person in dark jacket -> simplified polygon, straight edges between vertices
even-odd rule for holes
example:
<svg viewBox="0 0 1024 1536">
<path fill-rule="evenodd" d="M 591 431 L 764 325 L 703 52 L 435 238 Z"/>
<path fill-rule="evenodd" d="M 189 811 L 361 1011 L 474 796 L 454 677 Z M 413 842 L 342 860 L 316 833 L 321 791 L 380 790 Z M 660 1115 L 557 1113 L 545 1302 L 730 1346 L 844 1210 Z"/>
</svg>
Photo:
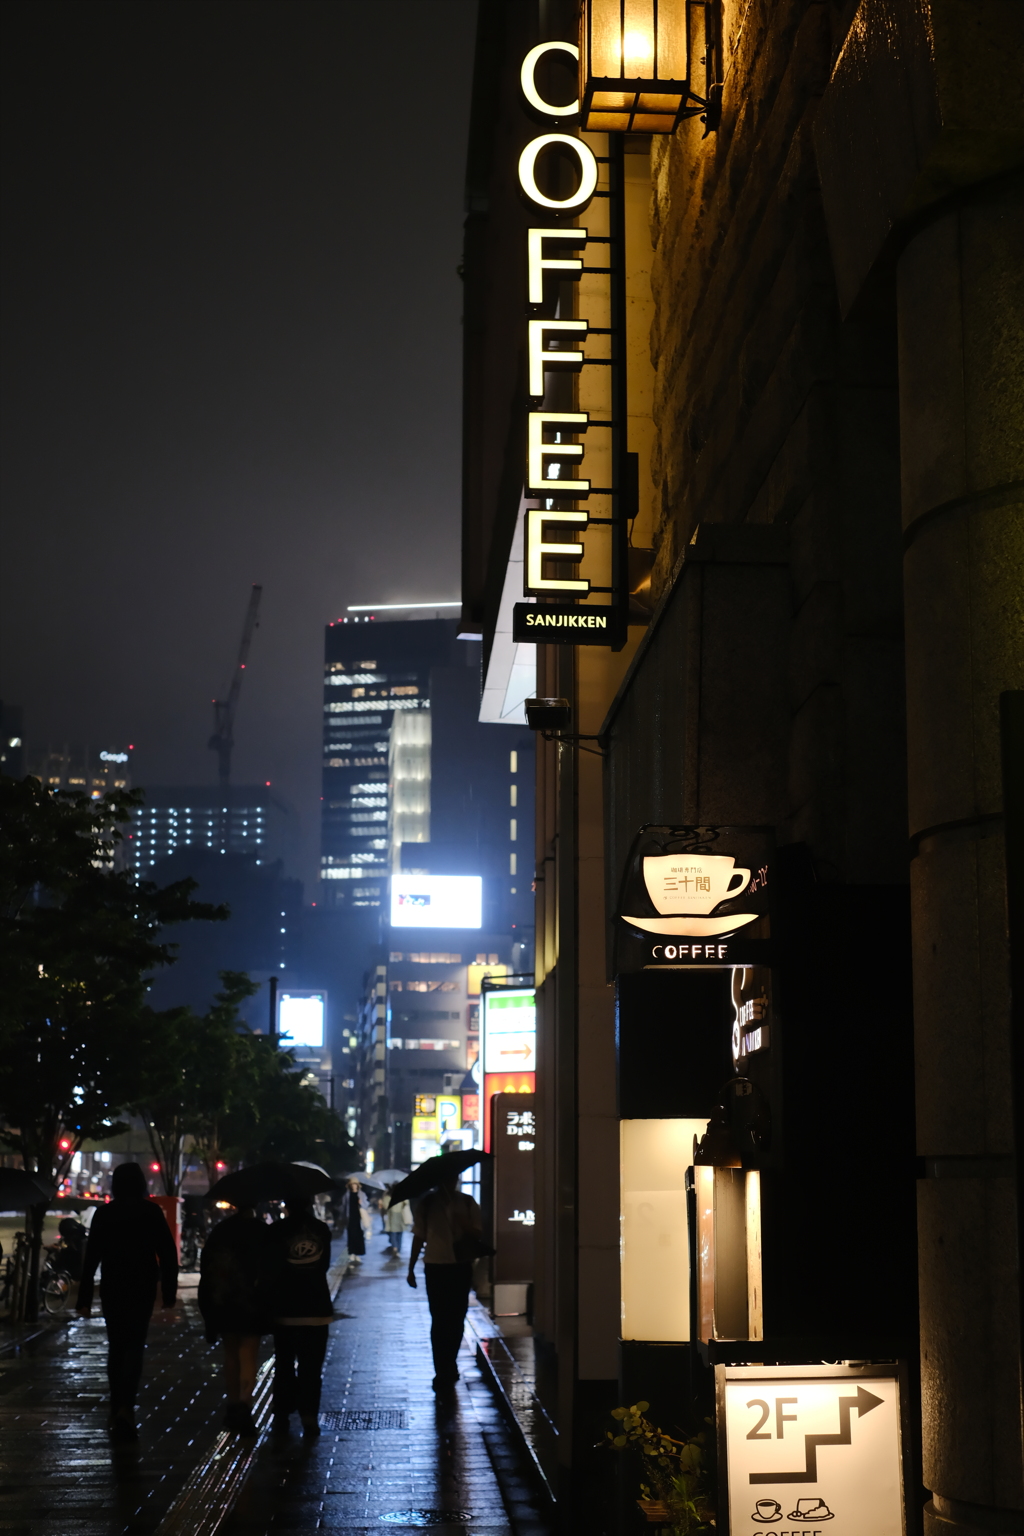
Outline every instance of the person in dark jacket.
<svg viewBox="0 0 1024 1536">
<path fill-rule="evenodd" d="M 80 1315 L 91 1316 L 95 1271 L 102 1264 L 100 1295 L 108 1340 L 108 1374 L 111 1402 L 109 1428 L 115 1440 L 134 1441 L 139 1437 L 135 1424 L 135 1404 L 142 1371 L 145 1342 L 159 1280 L 165 1309 L 175 1305 L 178 1267 L 176 1245 L 160 1206 L 148 1198 L 145 1176 L 138 1163 L 119 1164 L 112 1176 L 112 1202 L 96 1209 L 89 1232 L 77 1306 Z"/>
<path fill-rule="evenodd" d="M 365 1199 L 362 1194 L 358 1179 L 349 1179 L 343 1199 L 345 1203 L 347 1244 L 351 1263 L 355 1265 L 360 1264 L 365 1253 L 365 1240 L 364 1223 Z"/>
<path fill-rule="evenodd" d="M 288 1433 L 290 1413 L 298 1410 L 305 1438 L 315 1438 L 320 1432 L 318 1420 L 322 1370 L 333 1311 L 327 1276 L 330 1265 L 330 1228 L 313 1216 L 310 1199 L 297 1195 L 288 1201 L 286 1218 L 270 1229 L 276 1255 L 272 1288 L 274 1320 L 275 1363 L 273 1389 L 274 1435 L 280 1437 Z"/>
<path fill-rule="evenodd" d="M 248 1207 L 224 1219 L 212 1231 L 203 1249 L 198 1300 L 210 1342 L 220 1335 L 224 1343 L 227 1402 L 224 1426 L 248 1439 L 258 1434 L 250 1406 L 255 1386 L 260 1335 L 270 1331 L 272 1324 L 267 1308 L 267 1284 L 271 1259 L 271 1229 Z"/>
</svg>

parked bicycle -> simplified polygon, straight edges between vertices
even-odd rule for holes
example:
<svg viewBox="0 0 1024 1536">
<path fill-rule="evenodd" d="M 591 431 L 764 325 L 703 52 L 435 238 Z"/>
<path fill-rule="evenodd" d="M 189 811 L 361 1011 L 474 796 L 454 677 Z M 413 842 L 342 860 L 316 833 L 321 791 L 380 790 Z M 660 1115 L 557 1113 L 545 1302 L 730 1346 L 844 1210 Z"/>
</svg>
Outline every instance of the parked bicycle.
<svg viewBox="0 0 1024 1536">
<path fill-rule="evenodd" d="M 65 1241 L 61 1240 L 46 1250 L 46 1258 L 40 1273 L 40 1299 L 45 1310 L 51 1315 L 56 1315 L 63 1311 L 70 1297 L 75 1278 L 72 1253 Z"/>
</svg>

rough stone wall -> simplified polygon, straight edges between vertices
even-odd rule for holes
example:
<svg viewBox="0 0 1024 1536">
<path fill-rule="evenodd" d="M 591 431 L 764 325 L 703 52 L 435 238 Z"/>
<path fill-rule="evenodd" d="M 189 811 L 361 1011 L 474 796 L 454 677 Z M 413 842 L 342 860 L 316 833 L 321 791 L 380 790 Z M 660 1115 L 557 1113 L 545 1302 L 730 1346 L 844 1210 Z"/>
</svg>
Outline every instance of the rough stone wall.
<svg viewBox="0 0 1024 1536">
<path fill-rule="evenodd" d="M 849 8 L 800 0 L 726 0 L 724 7 L 724 87 L 722 127 L 705 139 L 698 119 L 653 142 L 651 216 L 655 313 L 650 349 L 655 369 L 655 591 L 660 596 L 699 523 L 773 523 L 788 528 L 792 553 L 792 631 L 764 638 L 788 650 L 791 713 L 782 837 L 809 842 L 825 876 L 855 881 L 906 880 L 906 835 L 895 315 L 891 291 L 882 287 L 845 320 L 841 317 L 811 133 Z"/>
</svg>

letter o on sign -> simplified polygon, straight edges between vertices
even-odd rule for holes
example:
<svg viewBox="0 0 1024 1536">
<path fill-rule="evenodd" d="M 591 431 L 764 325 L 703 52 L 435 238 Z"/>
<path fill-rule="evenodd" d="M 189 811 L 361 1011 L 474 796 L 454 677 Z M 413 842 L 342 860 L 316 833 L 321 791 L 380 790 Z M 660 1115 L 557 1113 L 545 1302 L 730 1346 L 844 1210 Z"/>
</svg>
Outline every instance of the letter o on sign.
<svg viewBox="0 0 1024 1536">
<path fill-rule="evenodd" d="M 575 60 L 579 60 L 579 50 L 575 45 L 562 41 L 550 41 L 534 46 L 525 56 L 521 69 L 521 85 L 525 98 L 535 110 L 545 115 L 557 117 L 576 115 L 580 106 L 579 100 L 560 106 L 549 103 L 540 96 L 535 81 L 536 65 L 544 54 L 557 51 L 567 53 Z"/>
<path fill-rule="evenodd" d="M 598 174 L 597 161 L 589 146 L 581 140 L 566 134 L 546 134 L 533 139 L 524 149 L 520 157 L 518 171 L 521 188 L 527 197 L 538 206 L 561 213 L 570 213 L 582 210 L 591 199 L 597 186 Z M 542 151 L 553 145 L 561 146 L 577 156 L 580 169 L 580 181 L 577 190 L 565 199 L 550 199 L 537 188 L 535 173 L 537 160 Z"/>
</svg>

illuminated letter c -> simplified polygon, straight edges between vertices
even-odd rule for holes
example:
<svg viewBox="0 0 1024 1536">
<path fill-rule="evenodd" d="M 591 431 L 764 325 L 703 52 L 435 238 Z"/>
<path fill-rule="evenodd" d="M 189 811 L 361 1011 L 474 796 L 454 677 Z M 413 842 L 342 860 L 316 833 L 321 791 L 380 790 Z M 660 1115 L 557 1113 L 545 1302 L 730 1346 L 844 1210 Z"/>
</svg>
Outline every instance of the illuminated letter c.
<svg viewBox="0 0 1024 1536">
<path fill-rule="evenodd" d="M 525 97 L 530 106 L 542 114 L 556 117 L 576 115 L 580 107 L 579 100 L 563 106 L 554 105 L 544 100 L 539 94 L 535 80 L 535 70 L 540 59 L 546 52 L 561 51 L 569 54 L 578 61 L 580 52 L 575 45 L 562 41 L 553 41 L 536 45 L 525 56 L 521 69 L 521 86 Z"/>
</svg>

